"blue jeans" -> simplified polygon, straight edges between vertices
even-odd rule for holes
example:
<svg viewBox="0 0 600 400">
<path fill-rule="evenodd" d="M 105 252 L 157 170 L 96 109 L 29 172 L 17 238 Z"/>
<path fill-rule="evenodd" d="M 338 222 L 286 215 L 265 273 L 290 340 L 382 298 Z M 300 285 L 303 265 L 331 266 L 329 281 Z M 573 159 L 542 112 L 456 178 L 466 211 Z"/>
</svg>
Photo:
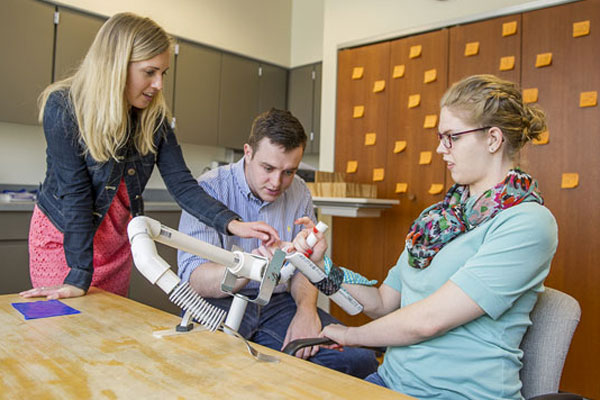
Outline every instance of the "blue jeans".
<svg viewBox="0 0 600 400">
<path fill-rule="evenodd" d="M 244 316 L 238 331 L 247 339 L 264 346 L 280 351 L 288 328 L 296 311 L 296 303 L 288 292 L 274 294 L 267 305 L 259 306 L 253 303 L 248 303 Z M 378 364 L 373 351 L 360 348 L 345 347 L 343 353 L 335 350 L 320 348 L 317 354 L 307 360 L 317 364 L 358 377 L 363 378 L 376 371 Z M 323 327 L 333 323 L 341 323 L 329 314 L 318 308 L 318 314 Z M 205 299 L 212 304 L 228 311 L 232 301 L 231 297 L 220 299 Z"/>
<path fill-rule="evenodd" d="M 388 387 L 380 376 L 376 371 L 365 378 L 365 381 L 376 384 L 377 385 L 388 388 Z"/>
</svg>

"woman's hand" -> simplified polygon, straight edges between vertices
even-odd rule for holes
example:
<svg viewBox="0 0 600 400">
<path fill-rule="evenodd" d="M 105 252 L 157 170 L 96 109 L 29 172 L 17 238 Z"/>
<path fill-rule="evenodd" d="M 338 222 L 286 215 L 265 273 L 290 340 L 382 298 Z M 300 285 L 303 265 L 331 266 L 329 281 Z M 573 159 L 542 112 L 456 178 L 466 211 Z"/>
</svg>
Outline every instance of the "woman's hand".
<svg viewBox="0 0 600 400">
<path fill-rule="evenodd" d="M 350 328 L 346 326 L 339 324 L 330 324 L 323 329 L 319 335 L 319 337 L 326 337 L 337 343 L 332 345 L 326 346 L 322 346 L 332 349 L 340 349 L 344 346 L 350 345 L 347 340 L 347 336 Z"/>
<path fill-rule="evenodd" d="M 238 220 L 231 220 L 227 227 L 228 231 L 232 234 L 241 237 L 248 238 L 252 237 L 261 240 L 265 246 L 270 246 L 276 243 L 276 241 L 280 240 L 279 236 L 276 230 L 269 225 L 263 222 L 242 222 Z"/>
<path fill-rule="evenodd" d="M 59 286 L 41 287 L 35 288 L 19 293 L 23 298 L 41 297 L 45 296 L 47 300 L 66 298 L 79 297 L 84 295 L 87 293 L 82 289 L 68 284 L 58 285 Z"/>
</svg>

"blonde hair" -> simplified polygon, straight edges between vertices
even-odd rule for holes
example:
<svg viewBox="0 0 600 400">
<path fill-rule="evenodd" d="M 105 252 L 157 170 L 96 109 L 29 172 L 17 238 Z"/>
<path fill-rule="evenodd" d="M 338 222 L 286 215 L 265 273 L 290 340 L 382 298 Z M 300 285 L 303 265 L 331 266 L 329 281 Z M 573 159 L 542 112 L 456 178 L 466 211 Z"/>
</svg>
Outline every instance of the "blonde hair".
<svg viewBox="0 0 600 400">
<path fill-rule="evenodd" d="M 117 159 L 117 151 L 128 142 L 128 132 L 131 125 L 129 118 L 129 107 L 125 93 L 129 63 L 148 60 L 172 48 L 172 40 L 164 30 L 152 20 L 129 13 L 120 13 L 113 16 L 103 24 L 77 71 L 68 78 L 50 85 L 42 93 L 39 98 L 40 110 L 39 118 L 42 123 L 46 102 L 51 93 L 60 90 L 68 89 L 79 129 L 80 138 L 83 142 L 87 153 L 98 162 L 107 162 L 110 158 Z M 133 137 L 136 148 L 143 155 L 156 152 L 153 140 L 153 135 L 164 120 L 170 118 L 170 114 L 161 91 L 153 97 L 150 104 L 138 113 L 138 119 Z"/>
<path fill-rule="evenodd" d="M 465 121 L 477 126 L 484 126 L 497 127 L 501 129 L 507 145 L 506 151 L 511 160 L 527 142 L 538 137 L 547 129 L 545 114 L 539 107 L 523 103 L 521 92 L 516 84 L 501 79 L 493 75 L 473 75 L 462 80 L 451 86 L 441 99 L 440 106 L 449 108 L 461 114 Z"/>
</svg>

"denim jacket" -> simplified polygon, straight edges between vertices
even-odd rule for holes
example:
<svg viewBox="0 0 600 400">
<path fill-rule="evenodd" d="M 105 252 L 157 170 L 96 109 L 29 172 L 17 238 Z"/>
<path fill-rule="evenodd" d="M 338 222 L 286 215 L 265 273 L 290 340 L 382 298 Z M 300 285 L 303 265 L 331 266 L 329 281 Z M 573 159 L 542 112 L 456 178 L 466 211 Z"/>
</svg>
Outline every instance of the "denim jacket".
<svg viewBox="0 0 600 400">
<path fill-rule="evenodd" d="M 58 91 L 51 94 L 46 104 L 43 121 L 43 126 L 47 144 L 46 156 L 47 168 L 45 178 L 39 189 L 37 205 L 64 235 L 64 248 L 66 260 L 70 270 L 64 282 L 86 290 L 90 287 L 93 271 L 93 240 L 95 233 L 108 210 L 123 177 L 130 202 L 130 209 L 133 216 L 144 215 L 142 194 L 156 163 L 168 190 L 180 207 L 208 225 L 226 234 L 229 221 L 240 218 L 220 202 L 209 196 L 198 184 L 185 164 L 181 149 L 176 140 L 174 133 L 167 123 L 163 122 L 155 134 L 154 141 L 157 152 L 141 156 L 133 144 L 122 147 L 118 155 L 119 162 L 113 159 L 99 164 L 90 156 L 85 154 L 84 146 L 80 139 L 78 126 L 67 91 Z"/>
</svg>

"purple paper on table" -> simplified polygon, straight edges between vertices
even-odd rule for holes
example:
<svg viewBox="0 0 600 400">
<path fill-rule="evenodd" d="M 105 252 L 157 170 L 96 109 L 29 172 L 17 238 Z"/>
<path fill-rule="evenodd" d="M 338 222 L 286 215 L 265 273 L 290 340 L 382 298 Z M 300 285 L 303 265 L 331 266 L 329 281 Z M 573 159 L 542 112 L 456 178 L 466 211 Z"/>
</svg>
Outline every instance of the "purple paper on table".
<svg viewBox="0 0 600 400">
<path fill-rule="evenodd" d="M 66 315 L 77 314 L 81 312 L 65 304 L 58 300 L 45 300 L 43 301 L 15 303 L 11 303 L 12 306 L 22 314 L 23 314 L 26 320 L 33 319 L 43 318 Z"/>
</svg>

